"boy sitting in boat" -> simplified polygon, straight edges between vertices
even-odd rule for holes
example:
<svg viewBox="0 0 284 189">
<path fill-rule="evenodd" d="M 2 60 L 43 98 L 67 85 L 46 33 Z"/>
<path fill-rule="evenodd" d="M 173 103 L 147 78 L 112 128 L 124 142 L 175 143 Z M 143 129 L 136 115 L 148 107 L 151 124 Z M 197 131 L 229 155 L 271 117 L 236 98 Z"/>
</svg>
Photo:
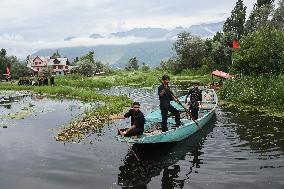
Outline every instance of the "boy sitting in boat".
<svg viewBox="0 0 284 189">
<path fill-rule="evenodd" d="M 189 110 L 190 112 L 192 117 L 194 120 L 198 119 L 199 106 L 199 102 L 202 101 L 202 95 L 200 89 L 197 87 L 199 87 L 199 83 L 197 82 L 195 82 L 193 86 L 194 87 L 190 89 L 185 99 L 185 104 L 187 104 L 187 99 L 190 95 Z"/>
<path fill-rule="evenodd" d="M 140 104 L 139 102 L 135 102 L 132 104 L 132 108 L 123 116 L 112 116 L 109 118 L 114 119 L 123 119 L 131 117 L 131 127 L 127 129 L 119 129 L 119 134 L 125 137 L 129 137 L 137 135 L 141 135 L 144 131 L 145 118 L 143 113 L 140 110 Z"/>
</svg>

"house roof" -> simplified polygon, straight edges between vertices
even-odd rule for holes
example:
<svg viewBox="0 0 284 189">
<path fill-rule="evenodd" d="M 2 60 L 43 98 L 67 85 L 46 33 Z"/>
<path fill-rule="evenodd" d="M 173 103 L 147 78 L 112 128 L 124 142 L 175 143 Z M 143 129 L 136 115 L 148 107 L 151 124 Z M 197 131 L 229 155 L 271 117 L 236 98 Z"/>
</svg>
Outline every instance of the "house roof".
<svg viewBox="0 0 284 189">
<path fill-rule="evenodd" d="M 34 56 L 36 57 L 29 56 L 27 60 L 27 67 L 32 67 L 33 63 L 36 58 L 38 58 L 44 63 L 43 66 L 48 66 L 59 65 L 63 65 L 63 66 L 67 65 L 68 59 L 66 58 L 51 58 L 48 56 Z M 58 60 L 60 62 L 58 63 L 54 64 L 54 60 Z"/>
<path fill-rule="evenodd" d="M 218 70 L 214 70 L 212 73 L 212 75 L 223 78 L 228 79 L 228 78 L 232 78 L 235 76 L 228 73 Z"/>
</svg>

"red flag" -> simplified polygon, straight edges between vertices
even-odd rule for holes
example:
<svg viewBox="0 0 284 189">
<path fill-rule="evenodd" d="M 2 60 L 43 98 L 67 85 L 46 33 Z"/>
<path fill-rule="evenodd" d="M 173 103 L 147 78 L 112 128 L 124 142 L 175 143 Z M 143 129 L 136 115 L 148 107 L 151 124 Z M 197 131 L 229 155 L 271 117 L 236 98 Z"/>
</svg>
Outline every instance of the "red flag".
<svg viewBox="0 0 284 189">
<path fill-rule="evenodd" d="M 238 49 L 239 47 L 239 45 L 237 39 L 234 39 L 233 42 L 233 49 Z"/>
<path fill-rule="evenodd" d="M 9 77 L 10 75 L 10 68 L 9 70 L 8 66 L 6 66 L 6 73 Z"/>
</svg>

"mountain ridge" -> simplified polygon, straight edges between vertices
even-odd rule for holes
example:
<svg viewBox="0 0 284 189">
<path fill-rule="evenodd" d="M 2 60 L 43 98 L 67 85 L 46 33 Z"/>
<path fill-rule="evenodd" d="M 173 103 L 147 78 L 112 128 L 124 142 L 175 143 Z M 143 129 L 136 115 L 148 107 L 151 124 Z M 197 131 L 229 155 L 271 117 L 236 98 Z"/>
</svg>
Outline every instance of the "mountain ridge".
<svg viewBox="0 0 284 189">
<path fill-rule="evenodd" d="M 123 67 L 128 61 L 131 57 L 136 57 L 140 63 L 145 62 L 143 63 L 147 64 L 152 67 L 156 67 L 160 64 L 161 60 L 167 59 L 175 55 L 172 48 L 174 42 L 177 38 L 177 35 L 182 32 L 188 32 L 194 35 L 198 36 L 202 38 L 208 38 L 213 36 L 217 32 L 222 30 L 223 24 L 225 22 L 219 22 L 215 23 L 205 23 L 198 25 L 193 25 L 187 28 L 179 26 L 172 29 L 154 28 L 134 28 L 130 30 L 123 32 L 119 32 L 111 33 L 106 36 L 96 33 L 90 34 L 88 38 L 95 39 L 109 39 L 113 37 L 119 40 L 120 39 L 122 40 L 128 37 L 133 37 L 133 43 L 123 44 L 115 44 L 103 45 L 99 44 L 91 46 L 84 46 L 68 47 L 45 49 L 41 49 L 31 55 L 34 56 L 36 55 L 40 56 L 51 56 L 57 50 L 63 57 L 65 56 L 72 60 L 85 54 L 90 51 L 95 51 L 95 59 L 111 65 L 119 67 Z M 66 37 L 65 40 L 71 41 L 77 38 L 72 36 L 70 37 Z M 146 40 L 138 43 L 134 40 L 139 38 L 145 39 Z"/>
</svg>

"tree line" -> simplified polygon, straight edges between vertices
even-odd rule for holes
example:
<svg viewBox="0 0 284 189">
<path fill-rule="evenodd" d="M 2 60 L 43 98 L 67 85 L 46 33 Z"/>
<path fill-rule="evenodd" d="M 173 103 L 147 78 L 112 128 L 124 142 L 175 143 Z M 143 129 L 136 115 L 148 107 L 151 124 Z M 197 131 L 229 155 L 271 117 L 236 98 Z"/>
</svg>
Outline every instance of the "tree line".
<svg viewBox="0 0 284 189">
<path fill-rule="evenodd" d="M 189 33 L 185 32 L 178 34 L 178 38 L 173 47 L 176 52 L 176 56 L 170 59 L 161 62 L 161 68 L 176 73 L 180 73 L 183 69 L 197 70 L 205 72 L 209 72 L 214 69 L 218 69 L 244 75 L 252 75 L 256 76 L 265 75 L 278 75 L 283 74 L 284 70 L 284 11 L 284 0 L 279 1 L 276 9 L 274 5 L 274 0 L 257 0 L 251 13 L 247 15 L 246 8 L 242 0 L 237 0 L 236 4 L 231 13 L 224 23 L 222 32 L 217 32 L 212 39 L 202 39 Z M 238 41 L 239 48 L 233 49 L 232 44 L 233 40 Z"/>
</svg>

